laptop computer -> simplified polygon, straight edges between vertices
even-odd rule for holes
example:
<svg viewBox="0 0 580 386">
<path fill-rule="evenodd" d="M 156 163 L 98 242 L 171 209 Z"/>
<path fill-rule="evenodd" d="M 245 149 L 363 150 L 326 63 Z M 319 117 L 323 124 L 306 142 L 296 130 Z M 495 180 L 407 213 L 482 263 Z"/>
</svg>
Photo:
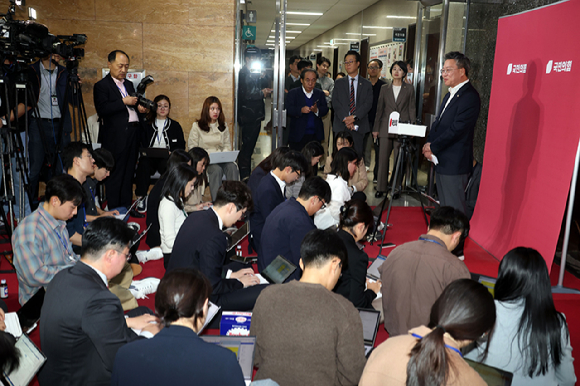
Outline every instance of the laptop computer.
<svg viewBox="0 0 580 386">
<path fill-rule="evenodd" d="M 297 268 L 294 264 L 290 262 L 282 256 L 278 255 L 260 274 L 266 281 L 272 284 L 280 284 L 285 282 L 288 278 Z"/>
<path fill-rule="evenodd" d="M 44 287 L 41 287 L 16 313 L 17 313 L 21 328 L 23 332 L 27 333 L 35 327 L 40 318 L 41 310 L 43 304 L 45 293 Z"/>
<path fill-rule="evenodd" d="M 363 327 L 363 334 L 365 351 L 365 355 L 367 358 L 374 347 L 378 331 L 379 324 L 380 320 L 380 312 L 376 310 L 372 309 L 366 309 L 358 308 L 359 313 L 362 321 Z"/>
<path fill-rule="evenodd" d="M 381 265 L 386 261 L 386 257 L 381 255 L 378 255 L 377 257 L 369 267 L 367 270 L 367 277 L 373 280 L 380 280 L 380 273 L 378 270 Z"/>
<path fill-rule="evenodd" d="M 493 296 L 495 296 L 494 294 L 495 286 L 497 279 L 492 277 L 487 276 L 475 273 L 471 273 L 471 279 L 476 281 L 484 285 Z"/>
<path fill-rule="evenodd" d="M 165 148 L 155 148 L 149 147 L 151 148 L 140 148 L 140 154 L 141 156 L 145 156 L 151 158 L 161 158 L 165 159 L 169 158 L 170 154 L 169 150 Z"/>
<path fill-rule="evenodd" d="M 141 200 L 135 200 L 131 206 L 129 208 L 125 214 L 123 214 L 115 215 L 114 217 L 123 221 L 127 222 L 130 216 L 130 212 L 137 206 L 140 201 Z"/>
<path fill-rule="evenodd" d="M 228 349 L 235 353 L 242 371 L 246 385 L 250 385 L 253 373 L 253 364 L 256 338 L 253 336 L 215 336 L 205 335 L 201 337 L 204 341 L 218 345 Z"/>
<path fill-rule="evenodd" d="M 511 386 L 513 378 L 513 373 L 506 371 L 464 358 L 467 363 L 477 372 L 488 385 L 499 386 Z"/>
<path fill-rule="evenodd" d="M 4 372 L 3 373 L 9 385 L 18 386 L 27 386 L 32 380 L 42 366 L 46 361 L 46 357 L 30 339 L 27 335 L 23 334 L 16 342 L 15 346 L 20 352 L 20 364 L 18 368 L 8 374 Z"/>
<path fill-rule="evenodd" d="M 227 250 L 228 252 L 232 249 L 244 239 L 250 232 L 250 228 L 249 221 L 246 221 L 243 225 L 234 232 L 231 236 Z"/>
<path fill-rule="evenodd" d="M 224 163 L 235 162 L 238 156 L 239 151 L 225 151 L 223 152 L 214 152 L 209 154 L 210 158 L 210 164 Z"/>
</svg>

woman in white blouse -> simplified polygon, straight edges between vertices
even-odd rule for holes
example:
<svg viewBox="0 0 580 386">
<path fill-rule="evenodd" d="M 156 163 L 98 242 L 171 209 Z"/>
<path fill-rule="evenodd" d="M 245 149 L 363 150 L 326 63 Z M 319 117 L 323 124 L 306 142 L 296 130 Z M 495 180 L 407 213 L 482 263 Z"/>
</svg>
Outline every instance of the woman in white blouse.
<svg viewBox="0 0 580 386">
<path fill-rule="evenodd" d="M 359 199 L 366 202 L 366 195 L 362 192 L 356 192 L 353 197 L 353 189 L 348 184 L 348 180 L 356 173 L 360 158 L 354 149 L 349 147 L 344 147 L 334 155 L 331 165 L 331 171 L 327 176 L 326 180 L 330 187 L 332 192 L 332 196 L 331 201 L 326 208 L 319 210 L 316 214 L 314 220 L 316 227 L 320 229 L 325 229 L 338 225 L 340 218 L 340 209 L 345 203 L 353 198 Z"/>
<path fill-rule="evenodd" d="M 226 123 L 220 100 L 214 96 L 210 96 L 204 102 L 199 120 L 193 123 L 188 140 L 188 148 L 199 147 L 203 148 L 209 153 L 232 151 L 232 146 L 230 140 L 230 133 Z M 211 164 L 207 167 L 207 173 L 212 201 L 216 198 L 218 190 L 222 183 L 222 180 L 225 174 L 226 180 L 239 180 L 239 173 L 238 166 L 232 162 L 225 163 Z"/>
<path fill-rule="evenodd" d="M 158 215 L 160 227 L 161 244 L 161 248 L 164 255 L 164 265 L 167 267 L 175 239 L 181 226 L 187 217 L 187 214 L 184 208 L 184 203 L 193 190 L 197 176 L 197 172 L 190 166 L 184 163 L 181 163 L 170 170 L 166 180 L 161 194 L 162 198 L 159 205 Z"/>
</svg>

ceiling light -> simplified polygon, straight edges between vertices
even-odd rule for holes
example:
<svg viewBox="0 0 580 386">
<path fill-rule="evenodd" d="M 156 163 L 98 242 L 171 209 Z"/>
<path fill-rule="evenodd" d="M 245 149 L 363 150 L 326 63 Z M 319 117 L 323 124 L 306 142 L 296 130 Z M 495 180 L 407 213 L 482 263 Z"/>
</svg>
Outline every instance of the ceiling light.
<svg viewBox="0 0 580 386">
<path fill-rule="evenodd" d="M 321 52 L 324 50 L 318 49 L 314 49 L 313 52 Z"/>
<path fill-rule="evenodd" d="M 323 14 L 324 13 L 312 12 L 303 12 L 291 11 L 287 11 L 286 14 L 297 15 L 315 16 L 322 16 Z"/>
<path fill-rule="evenodd" d="M 331 48 L 334 46 L 324 46 L 318 45 L 317 48 Z"/>
<path fill-rule="evenodd" d="M 413 20 L 417 18 L 413 16 L 401 16 L 389 15 L 387 16 L 386 17 L 386 18 L 403 19 L 413 19 Z"/>
<path fill-rule="evenodd" d="M 361 36 L 359 35 L 366 36 L 378 36 L 375 34 L 366 34 L 362 33 L 364 34 L 356 33 L 344 33 L 347 35 L 354 35 Z M 351 40 L 349 39 L 343 39 L 346 40 Z"/>
<path fill-rule="evenodd" d="M 286 25 L 299 26 L 310 26 L 310 24 L 304 23 L 286 23 Z"/>
<path fill-rule="evenodd" d="M 302 31 L 295 31 L 287 30 L 284 32 L 289 33 L 302 33 Z M 275 30 L 271 30 L 271 32 L 275 32 Z"/>
<path fill-rule="evenodd" d="M 343 38 L 336 38 L 332 40 L 340 40 L 351 41 L 354 39 L 350 38 L 349 39 Z M 360 34 L 355 34 L 358 35 Z"/>
<path fill-rule="evenodd" d="M 291 36 L 286 36 L 286 39 L 294 39 L 297 37 Z"/>
<path fill-rule="evenodd" d="M 267 40 L 268 43 L 275 43 L 275 40 Z"/>
<path fill-rule="evenodd" d="M 267 43 L 266 42 L 266 46 L 275 46 L 275 44 Z"/>
<path fill-rule="evenodd" d="M 377 26 L 363 26 L 363 28 L 376 29 L 393 29 L 393 27 Z"/>
</svg>

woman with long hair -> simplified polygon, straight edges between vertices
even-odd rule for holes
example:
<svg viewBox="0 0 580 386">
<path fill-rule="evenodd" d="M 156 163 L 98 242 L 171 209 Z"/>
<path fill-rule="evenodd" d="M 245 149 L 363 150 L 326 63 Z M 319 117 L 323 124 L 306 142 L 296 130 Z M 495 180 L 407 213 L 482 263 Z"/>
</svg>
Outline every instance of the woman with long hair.
<svg viewBox="0 0 580 386">
<path fill-rule="evenodd" d="M 199 147 L 203 148 L 209 153 L 232 151 L 232 145 L 230 141 L 230 133 L 225 118 L 220 100 L 214 96 L 209 96 L 204 102 L 199 120 L 193 123 L 188 140 L 188 148 Z M 239 180 L 239 173 L 238 166 L 233 162 L 226 162 L 224 163 L 210 164 L 207 168 L 207 173 L 212 200 L 215 200 L 219 188 L 225 175 L 226 180 Z"/>
<path fill-rule="evenodd" d="M 204 202 L 203 199 L 208 183 L 206 172 L 206 169 L 209 163 L 209 154 L 203 148 L 195 147 L 187 151 L 192 159 L 192 166 L 197 172 L 198 176 L 192 192 L 185 203 L 185 209 L 188 214 L 195 211 L 204 209 L 212 205 L 211 201 Z"/>
<path fill-rule="evenodd" d="M 286 198 L 294 197 L 297 198 L 304 182 L 308 178 L 317 175 L 318 169 L 318 163 L 323 155 L 325 151 L 319 141 L 312 141 L 307 143 L 301 151 L 301 153 L 305 156 L 306 160 L 310 160 L 309 167 L 305 172 L 300 175 L 298 179 L 291 184 L 286 186 Z"/>
<path fill-rule="evenodd" d="M 144 136 L 141 142 L 141 146 L 145 148 L 159 148 L 166 149 L 170 152 L 179 149 L 185 150 L 185 143 L 183 131 L 179 123 L 169 118 L 171 107 L 170 99 L 165 95 L 158 95 L 154 99 L 157 109 L 148 113 L 144 125 Z M 157 172 L 164 174 L 167 169 L 167 158 L 151 158 L 141 154 L 137 168 L 135 183 L 136 183 L 135 194 L 138 199 L 146 196 L 151 182 L 150 177 Z M 138 211 L 142 213 L 147 210 L 146 200 L 142 200 L 137 208 Z"/>
<path fill-rule="evenodd" d="M 327 157 L 324 169 L 324 174 L 329 174 L 331 171 L 332 158 L 338 151 L 344 147 L 354 147 L 354 140 L 349 130 L 347 130 L 334 134 L 333 154 Z M 363 157 L 359 161 L 357 172 L 348 180 L 348 186 L 355 192 L 363 192 L 368 185 L 368 179 Z"/>
<path fill-rule="evenodd" d="M 401 61 L 397 61 L 391 65 L 390 71 L 392 78 L 392 82 L 384 85 L 381 88 L 378 101 L 374 126 L 372 129 L 374 138 L 379 141 L 378 173 L 377 178 L 377 192 L 374 197 L 381 198 L 388 189 L 390 157 L 393 150 L 395 150 L 394 159 L 397 159 L 400 144 L 395 135 L 388 132 L 390 119 L 390 115 L 395 111 L 399 113 L 399 122 L 404 123 L 414 123 L 416 120 L 416 109 L 415 94 L 413 85 L 405 83 L 404 80 L 407 74 L 407 66 L 405 62 Z"/>
<path fill-rule="evenodd" d="M 138 340 L 121 347 L 116 356 L 113 368 L 111 385 L 116 386 L 160 385 L 164 384 L 179 385 L 191 384 L 194 378 L 196 384 L 213 385 L 232 385 L 241 386 L 245 385 L 242 371 L 234 353 L 227 349 L 211 343 L 207 343 L 198 336 L 207 318 L 209 297 L 212 290 L 209 281 L 200 271 L 191 269 L 175 269 L 165 274 L 159 284 L 155 297 L 155 310 L 164 328 L 151 339 Z"/>
<path fill-rule="evenodd" d="M 354 199 L 345 203 L 340 212 L 340 218 L 338 234 L 345 244 L 348 256 L 348 264 L 344 265 L 342 269 L 342 274 L 333 291 L 340 294 L 352 302 L 355 307 L 362 308 L 373 308 L 372 303 L 380 290 L 381 286 L 379 282 L 371 282 L 366 277 L 369 260 L 368 255 L 358 247 L 357 243 L 365 239 L 367 233 L 373 222 L 373 214 L 371 209 L 366 202 Z"/>
<path fill-rule="evenodd" d="M 495 322 L 495 307 L 492 295 L 483 285 L 470 279 L 459 279 L 448 285 L 431 308 L 429 327 L 421 326 L 411 329 L 407 335 L 399 335 L 388 339 L 375 349 L 368 360 L 359 383 L 360 386 L 398 385 L 415 386 L 450 386 L 455 385 L 484 386 L 488 384 L 462 358 L 461 348 L 465 347 L 485 335 L 490 334 Z"/>
<path fill-rule="evenodd" d="M 159 207 L 158 215 L 160 227 L 161 247 L 164 257 L 164 265 L 166 269 L 169 261 L 175 239 L 180 228 L 187 216 L 184 206 L 184 202 L 191 193 L 193 189 L 197 177 L 197 173 L 192 167 L 185 164 L 180 164 L 169 171 L 161 194 L 162 198 Z"/>
<path fill-rule="evenodd" d="M 545 261 L 537 251 L 531 248 L 517 247 L 508 252 L 501 261 L 495 286 L 495 298 L 497 321 L 493 336 L 489 342 L 489 355 L 482 363 L 508 371 L 513 373 L 512 385 L 540 385 L 544 386 L 557 385 L 563 386 L 572 385 L 576 382 L 568 328 L 564 315 L 555 309 L 548 270 Z M 468 357 L 477 360 L 481 350 L 469 352 Z"/>
<path fill-rule="evenodd" d="M 332 192 L 332 198 L 327 207 L 320 210 L 316 213 L 314 220 L 316 226 L 320 229 L 325 229 L 339 225 L 340 209 L 346 201 L 356 198 L 366 202 L 366 195 L 362 192 L 356 192 L 353 197 L 353 189 L 348 186 L 348 181 L 356 172 L 361 159 L 353 148 L 349 147 L 344 147 L 335 154 L 331 164 L 331 172 L 327 176 L 326 180 L 330 187 Z"/>
</svg>

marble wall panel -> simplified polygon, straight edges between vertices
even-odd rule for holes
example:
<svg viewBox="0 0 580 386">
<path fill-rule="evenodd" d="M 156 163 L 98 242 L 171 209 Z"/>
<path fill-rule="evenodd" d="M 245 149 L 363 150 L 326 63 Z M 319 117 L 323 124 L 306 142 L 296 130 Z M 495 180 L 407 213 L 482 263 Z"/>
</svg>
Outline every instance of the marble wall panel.
<svg viewBox="0 0 580 386">
<path fill-rule="evenodd" d="M 229 0 L 222 0 L 210 1 L 205 0 L 201 1 L 197 1 L 189 5 L 189 23 L 193 25 L 216 26 L 216 25 L 223 26 L 230 26 L 235 25 L 235 10 L 236 8 L 235 3 Z"/>
<path fill-rule="evenodd" d="M 95 0 L 30 0 L 26 2 L 26 6 L 34 8 L 37 12 L 38 22 L 45 23 L 49 20 L 59 19 L 72 20 L 95 20 Z M 16 19 L 28 19 L 28 9 L 21 10 L 17 8 Z M 3 13 L 7 10 L 8 1 L 2 1 L 0 12 Z"/>
<path fill-rule="evenodd" d="M 122 2 L 115 0 L 95 0 L 96 19 L 100 20 L 124 22 L 136 22 L 164 24 L 187 24 L 189 20 L 189 12 L 188 7 L 189 1 L 183 0 L 166 0 L 162 1 L 156 0 L 126 0 Z"/>
<path fill-rule="evenodd" d="M 177 25 L 143 24 L 143 44 L 144 68 L 155 70 L 178 69 L 182 71 L 202 71 L 227 72 L 232 71 L 233 65 L 234 43 L 234 26 L 228 27 L 221 26 L 213 28 L 197 25 Z M 171 39 L 160 39 L 160 36 L 167 36 Z"/>
</svg>

